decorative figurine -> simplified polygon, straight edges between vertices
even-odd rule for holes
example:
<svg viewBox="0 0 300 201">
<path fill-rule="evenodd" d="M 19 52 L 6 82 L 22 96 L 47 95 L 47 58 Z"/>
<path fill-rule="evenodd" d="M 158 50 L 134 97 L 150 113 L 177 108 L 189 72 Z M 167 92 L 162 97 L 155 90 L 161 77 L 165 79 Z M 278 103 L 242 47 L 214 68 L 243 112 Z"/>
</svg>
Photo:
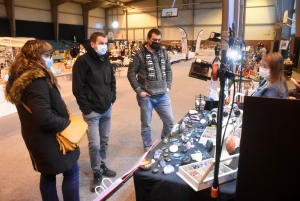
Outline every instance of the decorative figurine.
<svg viewBox="0 0 300 201">
<path fill-rule="evenodd" d="M 162 141 L 163 144 L 167 144 L 168 142 L 168 138 L 164 138 Z"/>
</svg>

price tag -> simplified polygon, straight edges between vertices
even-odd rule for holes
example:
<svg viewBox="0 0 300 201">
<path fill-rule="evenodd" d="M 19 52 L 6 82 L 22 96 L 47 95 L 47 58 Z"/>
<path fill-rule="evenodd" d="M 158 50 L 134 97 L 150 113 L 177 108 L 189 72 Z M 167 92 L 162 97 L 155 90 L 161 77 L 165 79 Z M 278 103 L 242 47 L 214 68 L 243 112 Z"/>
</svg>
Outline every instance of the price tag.
<svg viewBox="0 0 300 201">
<path fill-rule="evenodd" d="M 210 83 L 210 87 L 208 88 L 215 89 L 216 87 L 217 81 L 215 81 L 211 79 Z"/>
<path fill-rule="evenodd" d="M 217 91 L 213 90 L 213 89 L 208 87 L 208 89 L 207 87 L 204 95 L 209 98 L 209 99 L 214 101 L 215 100 L 219 100 L 218 94 Z"/>
<path fill-rule="evenodd" d="M 211 140 L 215 146 L 216 142 L 216 127 L 211 127 L 207 126 L 204 131 L 202 135 L 200 141 L 199 139 L 199 143 L 205 144 L 207 140 Z"/>
</svg>

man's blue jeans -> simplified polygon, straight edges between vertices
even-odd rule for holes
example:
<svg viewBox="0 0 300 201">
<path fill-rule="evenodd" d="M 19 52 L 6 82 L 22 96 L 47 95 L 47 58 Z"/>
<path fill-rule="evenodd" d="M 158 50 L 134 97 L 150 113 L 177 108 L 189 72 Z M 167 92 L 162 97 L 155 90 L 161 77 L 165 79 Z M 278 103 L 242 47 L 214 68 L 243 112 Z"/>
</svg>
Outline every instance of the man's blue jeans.
<svg viewBox="0 0 300 201">
<path fill-rule="evenodd" d="M 79 167 L 77 162 L 76 162 L 71 169 L 67 170 L 68 171 L 63 172 L 63 180 L 62 189 L 63 197 L 64 201 L 78 201 L 80 200 L 79 195 Z M 44 201 L 58 201 L 57 191 L 56 186 L 56 175 L 51 175 L 41 174 L 40 179 L 40 188 L 42 199 Z"/>
<path fill-rule="evenodd" d="M 170 133 L 172 129 L 174 124 L 173 123 L 174 119 L 172 111 L 171 102 L 169 97 L 169 93 L 165 93 L 166 94 L 151 97 L 147 96 L 143 98 L 140 98 L 137 94 L 137 100 L 140 107 L 141 130 L 141 134 L 143 142 L 144 148 L 148 148 L 152 145 L 151 130 L 152 112 L 154 108 L 156 111 L 163 123 L 163 127 L 161 135 L 161 139 L 167 137 Z"/>
<path fill-rule="evenodd" d="M 83 119 L 87 122 L 88 126 L 88 133 L 87 133 L 89 144 L 88 142 L 91 167 L 93 171 L 93 173 L 102 174 L 103 170 L 99 167 L 105 162 L 109 138 L 111 124 L 111 120 L 112 106 L 110 106 L 110 107 L 105 113 L 101 114 L 97 113 L 93 111 L 93 112 L 87 115 L 83 113 Z"/>
</svg>

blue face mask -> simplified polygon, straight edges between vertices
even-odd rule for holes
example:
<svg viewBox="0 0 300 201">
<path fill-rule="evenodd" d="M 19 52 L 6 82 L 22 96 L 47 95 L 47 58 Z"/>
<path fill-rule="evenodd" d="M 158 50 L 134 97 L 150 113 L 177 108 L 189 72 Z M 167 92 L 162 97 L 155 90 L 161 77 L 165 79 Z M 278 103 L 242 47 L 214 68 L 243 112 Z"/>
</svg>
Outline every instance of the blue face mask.
<svg viewBox="0 0 300 201">
<path fill-rule="evenodd" d="M 103 55 L 106 54 L 107 49 L 107 45 L 97 45 L 97 50 L 96 51 L 99 55 Z"/>
<path fill-rule="evenodd" d="M 47 67 L 50 68 L 53 64 L 53 60 L 54 59 L 50 58 L 45 59 L 43 58 Z"/>
<path fill-rule="evenodd" d="M 4 78 L 6 82 L 7 81 L 9 80 L 9 75 L 7 74 L 6 73 Z"/>
</svg>

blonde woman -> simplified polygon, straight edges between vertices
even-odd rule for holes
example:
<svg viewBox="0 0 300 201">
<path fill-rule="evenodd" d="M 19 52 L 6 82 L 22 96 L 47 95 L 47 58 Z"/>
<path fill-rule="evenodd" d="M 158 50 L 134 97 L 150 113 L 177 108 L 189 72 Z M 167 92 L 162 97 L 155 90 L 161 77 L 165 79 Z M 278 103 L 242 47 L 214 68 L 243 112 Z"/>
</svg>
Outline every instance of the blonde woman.
<svg viewBox="0 0 300 201">
<path fill-rule="evenodd" d="M 286 81 L 284 75 L 284 67 L 283 58 L 281 54 L 277 52 L 273 53 L 270 53 L 265 55 L 263 58 L 260 63 L 260 68 L 259 70 L 260 76 L 264 78 L 264 80 L 260 83 L 258 87 L 252 95 L 253 96 L 271 97 L 274 98 L 287 98 L 289 92 L 288 89 Z"/>
<path fill-rule="evenodd" d="M 17 110 L 21 124 L 21 132 L 30 156 L 34 170 L 41 173 L 40 180 L 40 188 L 41 196 L 43 201 L 58 201 L 56 186 L 56 175 L 62 173 L 64 177 L 62 187 L 64 201 L 79 201 L 79 169 L 77 161 L 80 154 L 79 148 L 76 149 L 63 155 L 56 139 L 56 133 L 64 130 L 70 123 L 69 116 L 59 91 L 59 86 L 56 78 L 50 70 L 53 62 L 51 55 L 52 48 L 50 44 L 44 41 L 38 40 L 30 40 L 24 45 L 11 66 L 9 72 L 9 78 L 6 84 L 5 92 L 7 100 L 16 105 Z"/>
</svg>

